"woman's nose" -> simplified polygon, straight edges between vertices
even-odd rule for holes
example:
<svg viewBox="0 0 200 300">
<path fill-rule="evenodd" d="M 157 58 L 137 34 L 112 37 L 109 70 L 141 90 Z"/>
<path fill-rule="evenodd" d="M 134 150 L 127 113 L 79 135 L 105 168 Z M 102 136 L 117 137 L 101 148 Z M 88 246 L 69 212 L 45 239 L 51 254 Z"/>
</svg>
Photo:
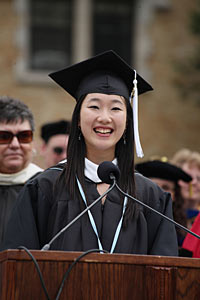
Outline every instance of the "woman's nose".
<svg viewBox="0 0 200 300">
<path fill-rule="evenodd" d="M 103 110 L 101 111 L 100 112 L 100 113 L 98 117 L 98 121 L 102 122 L 107 123 L 111 122 L 111 118 L 110 113 L 108 110 Z"/>
</svg>

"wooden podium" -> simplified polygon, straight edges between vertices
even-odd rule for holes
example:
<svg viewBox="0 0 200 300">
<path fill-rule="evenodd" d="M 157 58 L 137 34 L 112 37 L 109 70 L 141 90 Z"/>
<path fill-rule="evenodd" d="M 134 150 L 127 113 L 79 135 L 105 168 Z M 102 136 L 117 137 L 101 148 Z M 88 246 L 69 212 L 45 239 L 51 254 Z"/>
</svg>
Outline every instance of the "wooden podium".
<svg viewBox="0 0 200 300">
<path fill-rule="evenodd" d="M 93 253 L 84 257 L 74 266 L 65 282 L 62 292 L 59 299 L 64 300 L 127 300 L 133 299 L 140 300 L 177 300 L 181 299 L 194 300 L 200 299 L 200 259 L 171 257 L 136 255 L 104 254 Z M 0 253 L 0 300 L 42 300 L 47 298 L 42 288 L 40 280 L 34 264 L 30 257 L 24 250 L 7 250 Z M 81 253 L 75 252 L 47 251 L 30 251 L 38 263 L 42 272 L 47 290 L 51 300 L 55 299 L 64 275 L 68 268 Z"/>
</svg>

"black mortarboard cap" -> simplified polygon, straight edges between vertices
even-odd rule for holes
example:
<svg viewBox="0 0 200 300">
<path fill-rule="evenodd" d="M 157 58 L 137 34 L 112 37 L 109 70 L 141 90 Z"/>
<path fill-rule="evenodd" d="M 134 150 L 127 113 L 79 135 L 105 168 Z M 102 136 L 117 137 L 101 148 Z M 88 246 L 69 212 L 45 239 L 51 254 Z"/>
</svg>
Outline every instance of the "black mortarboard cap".
<svg viewBox="0 0 200 300">
<path fill-rule="evenodd" d="M 136 170 L 143 175 L 149 178 L 158 178 L 172 181 L 174 182 L 178 182 L 178 180 L 182 180 L 186 182 L 190 182 L 192 179 L 192 177 L 180 168 L 170 163 L 157 160 L 152 160 L 154 161 L 148 161 L 141 163 L 136 164 L 135 167 Z"/>
<path fill-rule="evenodd" d="M 73 97 L 78 101 L 82 96 L 89 93 L 93 93 L 114 94 L 124 96 L 127 100 L 131 94 L 133 87 L 133 83 L 135 72 L 135 70 L 128 65 L 122 58 L 113 51 L 109 50 L 91 58 L 58 71 L 54 72 L 49 75 L 53 80 L 63 88 Z M 136 80 L 137 78 L 138 95 L 146 92 L 152 90 L 151 85 L 145 81 L 142 77 L 137 74 Z"/>
<path fill-rule="evenodd" d="M 59 120 L 61 121 L 57 121 L 49 123 L 44 124 L 41 128 L 41 136 L 43 140 L 47 143 L 50 138 L 51 137 L 58 134 L 69 134 L 70 130 L 71 122 L 69 121 L 63 120 Z"/>
</svg>

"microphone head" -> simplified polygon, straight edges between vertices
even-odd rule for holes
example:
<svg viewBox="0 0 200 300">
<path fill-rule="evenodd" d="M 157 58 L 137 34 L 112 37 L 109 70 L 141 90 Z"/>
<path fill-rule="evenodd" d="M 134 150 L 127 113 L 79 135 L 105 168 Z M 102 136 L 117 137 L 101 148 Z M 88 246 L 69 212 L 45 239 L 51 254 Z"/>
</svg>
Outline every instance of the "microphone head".
<svg viewBox="0 0 200 300">
<path fill-rule="evenodd" d="M 97 170 L 97 173 L 99 177 L 102 181 L 103 182 L 108 184 L 112 184 L 113 183 L 113 179 L 112 176 L 114 176 L 117 182 L 118 178 L 119 180 L 120 175 L 120 171 L 118 167 L 116 165 L 109 161 L 103 161 L 99 166 Z"/>
</svg>

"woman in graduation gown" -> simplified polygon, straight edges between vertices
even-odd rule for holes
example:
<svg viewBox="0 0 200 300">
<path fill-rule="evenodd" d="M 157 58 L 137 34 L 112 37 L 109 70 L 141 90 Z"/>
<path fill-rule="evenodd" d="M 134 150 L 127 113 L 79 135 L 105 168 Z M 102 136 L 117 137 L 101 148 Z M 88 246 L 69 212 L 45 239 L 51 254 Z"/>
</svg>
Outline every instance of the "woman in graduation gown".
<svg viewBox="0 0 200 300">
<path fill-rule="evenodd" d="M 118 183 L 122 190 L 172 219 L 172 204 L 170 194 L 162 191 L 159 187 L 148 179 L 139 174 L 134 172 L 134 135 L 137 155 L 142 155 L 137 129 L 137 95 L 152 89 L 150 85 L 141 77 L 113 51 L 107 51 L 87 60 L 50 74 L 51 78 L 75 98 L 77 102 L 73 113 L 71 130 L 68 144 L 67 161 L 47 170 L 26 184 L 21 193 L 9 223 L 3 249 L 16 248 L 21 245 L 31 249 L 40 249 L 46 244 L 64 227 L 68 224 L 82 211 L 109 188 L 108 184 L 102 182 L 97 173 L 98 165 L 105 161 L 110 161 L 117 165 L 121 174 Z M 124 196 L 115 188 L 110 192 L 57 238 L 51 245 L 50 249 L 54 250 L 75 251 L 85 251 L 96 248 L 107 250 L 111 253 L 126 253 L 176 256 L 178 252 L 176 233 L 174 225 L 163 218 Z M 133 110 L 132 108 L 129 99 L 133 100 Z M 133 118 L 135 123 L 133 127 Z"/>
</svg>

